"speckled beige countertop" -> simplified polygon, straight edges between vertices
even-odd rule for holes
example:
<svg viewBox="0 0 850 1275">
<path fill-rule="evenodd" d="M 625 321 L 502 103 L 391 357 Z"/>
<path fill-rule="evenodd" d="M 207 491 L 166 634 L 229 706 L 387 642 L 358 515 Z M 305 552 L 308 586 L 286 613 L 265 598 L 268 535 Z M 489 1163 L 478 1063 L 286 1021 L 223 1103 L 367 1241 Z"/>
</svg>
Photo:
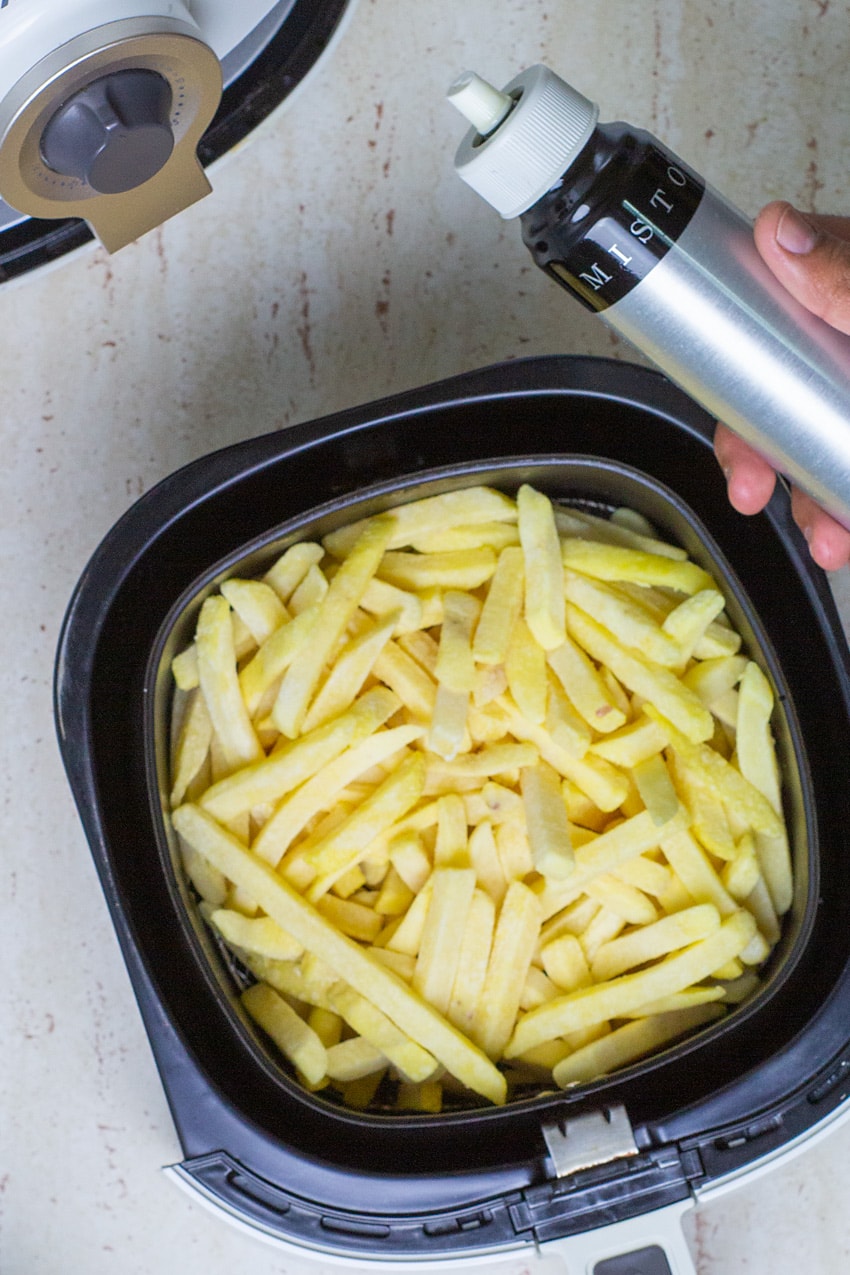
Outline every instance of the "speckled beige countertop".
<svg viewBox="0 0 850 1275">
<path fill-rule="evenodd" d="M 61 616 L 90 551 L 133 500 L 182 463 L 228 443 L 499 360 L 555 351 L 634 357 L 533 268 L 514 225 L 504 224 L 453 176 L 451 161 L 462 124 L 442 96 L 454 73 L 470 65 L 500 83 L 531 62 L 545 60 L 601 103 L 603 119 L 625 118 L 650 128 L 750 213 L 774 196 L 831 211 L 850 211 L 847 68 L 850 63 L 850 5 L 832 0 L 595 0 L 359 0 L 336 47 L 289 103 L 213 171 L 214 195 L 112 258 L 95 246 L 0 292 L 0 501 L 2 892 L 0 899 L 0 1269 L 4 1275 L 225 1275 L 304 1275 L 324 1269 L 282 1254 L 207 1212 L 163 1177 L 159 1168 L 180 1158 L 179 1148 L 57 752 L 51 708 L 52 664 Z M 699 1274 L 834 1275 L 850 1268 L 850 1130 L 845 1128 L 767 1176 L 697 1210 L 687 1229 Z M 843 576 L 835 584 L 849 617 L 850 592 Z"/>
</svg>

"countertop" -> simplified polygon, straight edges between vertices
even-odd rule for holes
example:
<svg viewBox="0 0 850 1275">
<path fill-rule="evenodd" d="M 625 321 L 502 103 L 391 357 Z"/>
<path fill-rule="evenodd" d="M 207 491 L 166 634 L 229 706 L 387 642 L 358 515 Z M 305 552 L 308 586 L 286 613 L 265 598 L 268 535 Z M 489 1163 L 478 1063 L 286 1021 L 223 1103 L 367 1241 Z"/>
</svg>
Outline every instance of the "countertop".
<svg viewBox="0 0 850 1275">
<path fill-rule="evenodd" d="M 209 1275 L 299 1275 L 329 1269 L 277 1251 L 204 1210 L 159 1172 L 181 1154 L 58 754 L 52 718 L 51 681 L 59 625 L 74 584 L 101 537 L 137 497 L 181 464 L 223 445 L 503 359 L 562 352 L 637 357 L 536 271 L 513 224 L 503 223 L 454 177 L 451 161 L 463 124 L 442 97 L 453 75 L 470 65 L 500 84 L 529 62 L 546 61 L 601 103 L 603 119 L 624 118 L 653 130 L 750 214 L 771 198 L 788 197 L 806 208 L 850 212 L 850 138 L 846 106 L 850 5 L 832 0 L 599 0 L 582 6 L 562 0 L 433 0 L 422 4 L 359 0 L 332 50 L 282 109 L 212 170 L 214 194 L 113 257 L 93 245 L 20 283 L 0 287 L 2 627 L 0 769 L 5 887 L 0 898 L 0 1269 L 4 1275 L 146 1275 L 153 1270 Z M 850 1129 L 844 1127 L 769 1174 L 697 1209 L 685 1225 L 699 1275 L 741 1271 L 828 1275 L 850 1267 Z M 844 617 L 850 617 L 848 578 L 841 572 L 834 583 Z"/>
</svg>

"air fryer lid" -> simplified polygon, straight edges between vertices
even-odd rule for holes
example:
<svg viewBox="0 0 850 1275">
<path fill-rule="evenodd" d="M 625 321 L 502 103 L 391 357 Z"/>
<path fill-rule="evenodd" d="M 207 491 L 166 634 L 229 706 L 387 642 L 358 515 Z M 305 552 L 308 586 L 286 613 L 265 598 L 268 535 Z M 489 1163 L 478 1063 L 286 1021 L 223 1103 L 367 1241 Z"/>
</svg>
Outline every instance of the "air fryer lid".
<svg viewBox="0 0 850 1275">
<path fill-rule="evenodd" d="M 781 491 L 763 516 L 745 522 L 730 509 L 709 449 L 713 423 L 657 374 L 604 360 L 543 359 L 505 365 L 227 449 L 183 469 L 142 499 L 111 532 L 87 567 L 68 612 L 57 664 L 57 718 L 63 755 L 186 1154 L 184 1169 L 225 1205 L 278 1233 L 348 1253 L 379 1245 L 385 1256 L 414 1251 L 437 1255 L 574 1231 L 687 1196 L 693 1187 L 770 1152 L 823 1117 L 841 1099 L 848 1004 L 848 908 L 840 880 L 848 802 L 833 759 L 845 756 L 850 730 L 846 649 L 828 588 L 810 561 Z M 145 766 L 155 766 L 156 702 L 163 689 L 145 681 L 168 657 L 166 636 L 188 599 L 213 586 L 246 553 L 261 555 L 320 506 L 338 523 L 349 520 L 356 495 L 368 485 L 387 501 L 435 468 L 440 482 L 544 480 L 547 491 L 621 503 L 624 492 L 699 559 L 698 528 L 703 523 L 730 569 L 743 624 L 763 647 L 787 714 L 783 750 L 795 769 L 791 835 L 808 850 L 796 860 L 797 894 L 787 936 L 765 995 L 721 1025 L 649 1062 L 574 1092 L 538 1097 L 498 1111 L 481 1109 L 440 1117 L 374 1117 L 344 1111 L 288 1082 L 236 1017 L 204 950 L 203 932 L 189 923 L 166 857 L 159 799 Z M 631 1122 L 639 1155 L 553 1185 L 541 1128 L 562 1118 L 622 1104 Z M 685 505 L 677 510 L 650 479 L 624 478 L 624 465 L 649 474 L 676 491 Z"/>
</svg>

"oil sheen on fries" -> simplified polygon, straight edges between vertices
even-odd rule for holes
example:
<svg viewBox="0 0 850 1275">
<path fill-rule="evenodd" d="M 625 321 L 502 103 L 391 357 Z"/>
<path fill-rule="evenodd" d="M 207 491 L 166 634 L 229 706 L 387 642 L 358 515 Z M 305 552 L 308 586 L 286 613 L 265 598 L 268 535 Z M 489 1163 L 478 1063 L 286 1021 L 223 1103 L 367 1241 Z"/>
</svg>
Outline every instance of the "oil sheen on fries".
<svg viewBox="0 0 850 1275">
<path fill-rule="evenodd" d="M 242 1007 L 300 1085 L 358 1109 L 432 1112 L 509 1101 L 553 1087 L 585 1083 L 629 1065 L 723 1017 L 755 989 L 792 900 L 793 882 L 773 724 L 775 698 L 769 680 L 726 618 L 721 584 L 639 520 L 611 523 L 553 503 L 526 484 L 513 495 L 474 486 L 411 502 L 286 550 L 259 581 L 231 580 L 203 603 L 193 643 L 175 658 L 170 817 L 200 909 L 240 981 Z"/>
</svg>

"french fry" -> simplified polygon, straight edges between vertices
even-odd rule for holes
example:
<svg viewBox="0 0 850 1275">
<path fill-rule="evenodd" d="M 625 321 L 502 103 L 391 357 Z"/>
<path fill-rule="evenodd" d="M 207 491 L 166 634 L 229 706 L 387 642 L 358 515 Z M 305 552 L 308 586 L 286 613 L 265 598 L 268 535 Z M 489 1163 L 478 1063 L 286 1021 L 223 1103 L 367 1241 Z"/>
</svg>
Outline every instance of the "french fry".
<svg viewBox="0 0 850 1275">
<path fill-rule="evenodd" d="M 319 544 L 312 542 L 300 542 L 289 547 L 265 573 L 264 580 L 277 594 L 285 605 L 303 579 L 310 567 L 319 563 L 323 556 L 323 549 Z"/>
<path fill-rule="evenodd" d="M 723 1016 L 723 1010 L 712 1003 L 660 1014 L 656 1014 L 626 1024 L 570 1054 L 553 1067 L 553 1078 L 561 1088 L 587 1081 L 619 1069 L 702 1025 Z"/>
<path fill-rule="evenodd" d="M 598 949 L 590 966 L 596 982 L 602 982 L 706 937 L 719 928 L 721 920 L 718 910 L 708 903 L 694 906 L 623 935 Z"/>
<path fill-rule="evenodd" d="M 432 1076 L 437 1066 L 435 1058 L 407 1036 L 379 1009 L 367 999 L 343 982 L 333 984 L 328 997 L 331 1006 L 354 1030 L 360 1036 L 371 1044 L 410 1081 L 423 1081 Z"/>
<path fill-rule="evenodd" d="M 582 650 L 567 636 L 561 645 L 547 654 L 548 662 L 563 688 L 568 698 L 585 722 L 595 730 L 606 734 L 619 729 L 625 723 L 625 716 L 613 701 L 609 690 L 601 676 Z"/>
<path fill-rule="evenodd" d="M 490 582 L 473 641 L 473 653 L 475 660 L 488 665 L 504 664 L 514 623 L 522 609 L 524 596 L 523 557 L 521 547 L 505 548 L 500 554 Z"/>
<path fill-rule="evenodd" d="M 437 682 L 455 692 L 472 692 L 476 682 L 476 674 L 471 645 L 474 627 L 480 611 L 480 602 L 469 593 L 448 589 L 443 596 L 444 616 L 441 628 L 435 672 Z"/>
<path fill-rule="evenodd" d="M 360 692 L 378 656 L 396 628 L 400 612 L 392 612 L 354 638 L 339 655 L 312 703 L 303 722 L 303 731 L 307 733 L 337 716 L 348 708 Z"/>
<path fill-rule="evenodd" d="M 666 667 L 675 668 L 683 662 L 679 643 L 661 627 L 650 613 L 629 595 L 618 591 L 616 587 L 566 570 L 564 574 L 564 591 L 566 599 L 593 617 L 626 646 L 637 651 L 649 659 Z"/>
<path fill-rule="evenodd" d="M 714 727 L 711 715 L 696 695 L 668 669 L 652 664 L 639 655 L 626 650 L 600 625 L 588 615 L 571 604 L 567 605 L 567 617 L 570 634 L 592 658 L 607 665 L 623 685 L 654 705 L 693 743 L 698 743 L 711 737 Z"/>
<path fill-rule="evenodd" d="M 517 522 L 517 511 L 513 501 L 495 489 L 479 486 L 473 486 L 393 507 L 394 530 L 387 548 L 396 549 L 411 544 L 416 537 L 445 530 L 448 526 L 472 526 L 493 521 Z M 360 520 L 327 535 L 322 542 L 325 550 L 334 557 L 343 558 L 348 555 L 368 520 Z"/>
<path fill-rule="evenodd" d="M 172 768 L 173 780 L 170 797 L 171 805 L 176 806 L 182 802 L 191 783 L 201 769 L 208 755 L 213 731 L 213 726 L 204 697 L 198 688 L 194 688 L 188 695 L 180 731 L 173 752 Z"/>
<path fill-rule="evenodd" d="M 220 591 L 235 612 L 245 624 L 259 646 L 282 624 L 289 619 L 285 606 L 270 585 L 262 581 L 247 579 L 232 578 L 221 583 Z"/>
<path fill-rule="evenodd" d="M 729 917 L 709 936 L 641 971 L 578 990 L 529 1012 L 518 1024 L 505 1050 L 505 1057 L 515 1057 L 542 1041 L 622 1016 L 642 1004 L 684 989 L 711 975 L 716 968 L 741 953 L 755 932 L 755 921 L 747 911 L 739 910 Z"/>
<path fill-rule="evenodd" d="M 520 782 L 528 836 L 534 868 L 545 878 L 564 879 L 574 870 L 575 862 L 567 812 L 557 773 L 545 762 L 522 768 Z"/>
<path fill-rule="evenodd" d="M 470 868 L 436 867 L 430 879 L 432 887 L 413 978 L 413 987 L 441 1014 L 446 1015 L 453 990 L 460 952 L 457 936 L 464 933 L 476 883 L 474 870 Z"/>
<path fill-rule="evenodd" d="M 513 1029 L 525 980 L 536 946 L 540 925 L 539 901 L 523 882 L 513 881 L 509 886 L 499 912 L 482 993 L 475 1017 L 473 1038 L 490 1058 L 500 1057 Z"/>
<path fill-rule="evenodd" d="M 216 818 L 224 822 L 266 802 L 275 802 L 309 779 L 347 747 L 372 733 L 395 711 L 398 702 L 395 696 L 384 688 L 377 688 L 367 692 L 344 714 L 260 761 L 241 769 L 212 785 L 202 797 L 203 807 Z"/>
<path fill-rule="evenodd" d="M 403 1031 L 420 1044 L 427 1040 L 430 1051 L 446 1068 L 473 1090 L 498 1105 L 504 1102 L 507 1090 L 504 1078 L 483 1053 L 421 999 L 414 996 L 393 974 L 372 960 L 358 944 L 344 936 L 282 880 L 268 864 L 253 855 L 200 808 L 185 804 L 172 814 L 175 829 L 226 876 L 260 900 L 265 911 L 309 950 L 321 952 L 323 958 L 348 984 L 379 1007 Z"/>
<path fill-rule="evenodd" d="M 226 941 L 233 946 L 276 960 L 294 960 L 301 955 L 303 948 L 299 942 L 280 928 L 271 918 L 266 916 L 250 918 L 229 909 L 219 908 L 211 911 L 210 922 Z"/>
<path fill-rule="evenodd" d="M 563 571 L 561 560 L 561 548 L 551 502 L 545 495 L 524 483 L 517 492 L 517 503 L 519 534 L 523 554 L 524 596 L 524 612 L 525 620 L 536 641 L 544 651 L 555 649 L 562 644 L 566 636 L 564 610 Z"/>
<path fill-rule="evenodd" d="M 466 915 L 466 921 L 458 953 L 457 965 L 446 1012 L 450 1021 L 468 1036 L 471 1032 L 485 981 L 495 924 L 496 907 L 492 897 L 484 890 L 475 886 Z"/>
<path fill-rule="evenodd" d="M 301 646 L 285 673 L 272 713 L 273 722 L 283 734 L 293 739 L 300 730 L 328 657 L 351 619 L 369 582 L 376 573 L 393 529 L 392 518 L 386 517 L 375 521 L 366 529 L 349 556 L 336 573 L 320 606 L 310 642 Z"/>
<path fill-rule="evenodd" d="M 257 982 L 242 993 L 241 1002 L 248 1013 L 273 1040 L 282 1053 L 289 1059 L 310 1084 L 318 1084 L 325 1078 L 327 1067 L 327 1050 L 318 1035 L 290 1006 L 281 996 L 265 983 Z"/>
<path fill-rule="evenodd" d="M 640 585 L 663 586 L 690 595 L 704 589 L 714 589 L 714 582 L 709 574 L 693 562 L 673 559 L 667 556 L 636 549 L 584 540 L 563 539 L 562 544 L 562 557 L 564 566 L 598 579 L 613 581 L 625 581 Z"/>
<path fill-rule="evenodd" d="M 472 590 L 485 583 L 492 575 L 495 569 L 497 556 L 493 549 L 485 546 L 479 548 L 428 554 L 390 551 L 384 554 L 380 567 L 380 578 L 403 589 L 421 590 L 435 587 L 446 590 Z"/>
<path fill-rule="evenodd" d="M 213 595 L 206 599 L 199 614 L 195 642 L 197 654 L 199 682 L 216 735 L 221 745 L 227 767 L 231 770 L 255 761 L 264 754 L 240 693 L 229 603 L 222 597 Z"/>
</svg>

